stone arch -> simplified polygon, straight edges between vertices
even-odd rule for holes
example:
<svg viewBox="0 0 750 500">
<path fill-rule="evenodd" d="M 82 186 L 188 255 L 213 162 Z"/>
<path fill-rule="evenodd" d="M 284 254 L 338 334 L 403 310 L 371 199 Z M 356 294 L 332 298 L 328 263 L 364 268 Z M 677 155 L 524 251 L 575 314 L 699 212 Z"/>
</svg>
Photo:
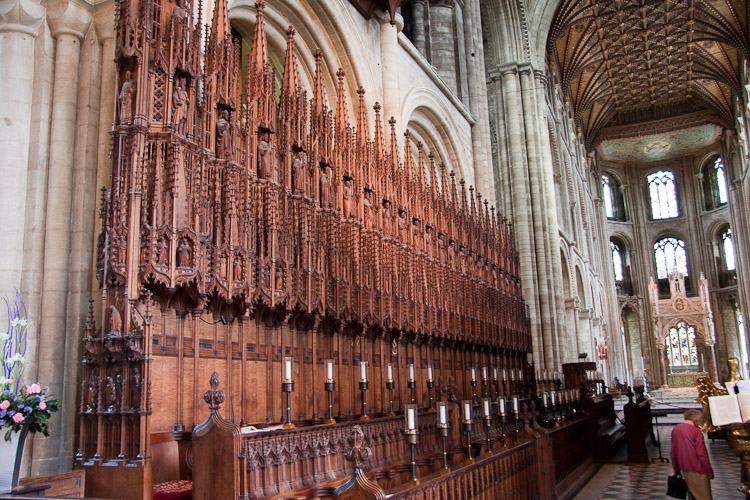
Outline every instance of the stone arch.
<svg viewBox="0 0 750 500">
<path fill-rule="evenodd" d="M 535 65 L 544 64 L 546 57 L 548 36 L 551 25 L 560 4 L 560 0 L 540 0 L 529 10 L 528 15 L 529 25 L 535 27 L 538 36 L 533 37 L 533 42 L 530 46 L 531 63 Z"/>
<path fill-rule="evenodd" d="M 566 254 L 566 249 L 561 247 L 560 252 L 561 264 L 561 268 L 563 283 L 563 287 L 564 299 L 567 300 L 572 297 L 571 280 L 570 269 L 568 263 L 568 257 Z"/>
<path fill-rule="evenodd" d="M 460 145 L 456 142 L 456 138 L 470 136 L 470 130 L 468 135 L 459 129 L 458 123 L 446 120 L 441 117 L 449 116 L 450 111 L 443 100 L 432 90 L 423 87 L 410 89 L 403 98 L 401 108 L 406 129 L 415 131 L 423 140 L 424 144 L 430 146 L 429 150 L 440 156 L 441 160 L 445 162 L 448 170 L 452 169 L 470 185 L 474 185 L 475 178 L 470 147 L 468 144 Z M 479 192 L 486 192 L 493 187 L 482 186 Z"/>
</svg>

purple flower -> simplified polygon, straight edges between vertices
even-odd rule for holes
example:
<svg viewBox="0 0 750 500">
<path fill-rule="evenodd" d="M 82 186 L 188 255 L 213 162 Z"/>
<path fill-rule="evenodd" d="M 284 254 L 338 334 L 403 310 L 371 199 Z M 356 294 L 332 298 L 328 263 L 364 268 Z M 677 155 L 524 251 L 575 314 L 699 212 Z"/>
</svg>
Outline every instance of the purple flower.
<svg viewBox="0 0 750 500">
<path fill-rule="evenodd" d="M 0 418 L 5 417 L 5 416 L 7 412 L 6 410 L 0 410 Z"/>
<path fill-rule="evenodd" d="M 32 412 L 32 408 L 28 406 L 26 406 L 23 410 L 24 413 L 28 413 L 27 414 Z"/>
</svg>

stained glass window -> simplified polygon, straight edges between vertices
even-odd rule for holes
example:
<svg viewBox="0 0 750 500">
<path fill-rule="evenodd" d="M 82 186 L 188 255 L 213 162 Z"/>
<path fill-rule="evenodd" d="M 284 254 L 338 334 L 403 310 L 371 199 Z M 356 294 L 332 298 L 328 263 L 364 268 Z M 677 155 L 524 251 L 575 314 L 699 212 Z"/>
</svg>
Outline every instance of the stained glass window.
<svg viewBox="0 0 750 500">
<path fill-rule="evenodd" d="M 718 192 L 719 204 L 726 204 L 728 200 L 726 180 L 725 171 L 722 158 L 720 157 L 716 159 L 714 164 L 716 180 L 716 184 Z"/>
<path fill-rule="evenodd" d="M 669 171 L 661 171 L 650 174 L 647 178 L 649 187 L 649 193 L 651 204 L 653 219 L 664 219 L 678 217 L 679 215 L 674 178 L 674 174 Z"/>
<path fill-rule="evenodd" d="M 698 364 L 697 350 L 695 340 L 695 329 L 683 322 L 679 322 L 677 326 L 670 329 L 669 334 L 666 339 L 666 348 L 670 366 L 673 367 L 696 367 Z"/>
<path fill-rule="evenodd" d="M 612 254 L 612 258 L 614 270 L 615 280 L 619 282 L 619 281 L 623 281 L 624 277 L 623 272 L 623 260 L 621 251 L 618 245 L 614 242 L 610 240 L 610 246 Z"/>
<path fill-rule="evenodd" d="M 672 237 L 668 237 L 657 242 L 654 246 L 654 251 L 656 263 L 658 279 L 667 279 L 670 273 L 675 269 L 687 277 L 688 274 L 685 245 L 685 241 Z"/>
<path fill-rule="evenodd" d="M 731 228 L 727 228 L 725 232 L 722 235 L 722 247 L 724 259 L 724 263 L 727 271 L 731 271 L 736 269 L 735 255 L 734 250 L 732 234 Z"/>
<path fill-rule="evenodd" d="M 602 188 L 606 217 L 609 219 L 615 219 L 615 215 L 613 199 L 612 192 L 612 185 L 609 177 L 603 174 L 602 179 Z"/>
</svg>

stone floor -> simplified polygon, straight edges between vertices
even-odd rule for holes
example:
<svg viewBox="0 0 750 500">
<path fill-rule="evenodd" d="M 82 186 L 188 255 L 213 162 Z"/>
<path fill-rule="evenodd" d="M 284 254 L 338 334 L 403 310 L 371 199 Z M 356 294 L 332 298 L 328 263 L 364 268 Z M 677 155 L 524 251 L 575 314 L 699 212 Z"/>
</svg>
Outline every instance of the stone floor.
<svg viewBox="0 0 750 500">
<path fill-rule="evenodd" d="M 623 463 L 605 464 L 573 500 L 659 500 L 670 499 L 665 494 L 667 477 L 673 473 L 671 463 L 655 461 L 655 463 L 630 465 Z M 714 500 L 745 500 L 744 495 L 737 491 L 740 480 L 740 464 L 724 440 L 707 441 L 707 447 L 716 478 L 711 482 Z M 681 417 L 671 416 L 666 418 L 661 418 L 657 427 L 661 439 L 663 457 L 669 457 L 670 445 L 670 434 L 674 425 L 682 421 Z M 658 451 L 654 450 L 651 457 L 658 457 Z M 625 449 L 620 458 L 624 458 L 627 454 Z"/>
</svg>

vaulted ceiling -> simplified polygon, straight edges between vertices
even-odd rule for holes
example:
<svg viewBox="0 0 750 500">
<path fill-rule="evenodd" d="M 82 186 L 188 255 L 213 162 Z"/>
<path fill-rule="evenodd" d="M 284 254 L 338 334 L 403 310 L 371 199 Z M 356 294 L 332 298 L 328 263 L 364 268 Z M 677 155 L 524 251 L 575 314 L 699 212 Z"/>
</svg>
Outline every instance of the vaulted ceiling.
<svg viewBox="0 0 750 500">
<path fill-rule="evenodd" d="M 740 68 L 748 54 L 750 8 L 746 0 L 563 0 L 554 19 L 548 38 L 549 54 L 558 67 L 561 83 L 577 123 L 581 127 L 587 148 L 591 149 L 605 137 L 605 128 L 657 120 L 695 113 L 705 119 L 707 109 L 712 122 L 729 127 L 733 122 L 733 101 L 740 92 Z"/>
</svg>

